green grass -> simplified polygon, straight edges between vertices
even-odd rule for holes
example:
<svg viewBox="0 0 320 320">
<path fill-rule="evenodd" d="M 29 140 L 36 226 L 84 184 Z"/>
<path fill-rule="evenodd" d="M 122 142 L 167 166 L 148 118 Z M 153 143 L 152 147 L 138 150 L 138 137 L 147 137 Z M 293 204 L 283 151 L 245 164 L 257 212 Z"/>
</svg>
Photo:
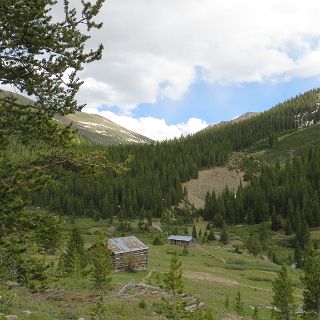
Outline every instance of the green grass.
<svg viewBox="0 0 320 320">
<path fill-rule="evenodd" d="M 270 319 L 270 311 L 268 307 L 272 300 L 272 281 L 280 267 L 261 258 L 255 258 L 244 250 L 242 254 L 235 254 L 233 244 L 239 244 L 243 245 L 243 241 L 252 230 L 257 230 L 257 226 L 246 226 L 228 226 L 231 243 L 223 247 L 217 240 L 210 244 L 199 244 L 198 246 L 189 248 L 189 255 L 182 256 L 182 247 L 174 246 L 167 243 L 157 246 L 151 245 L 154 234 L 145 234 L 135 231 L 131 233 L 136 235 L 149 246 L 149 270 L 133 273 L 113 273 L 113 289 L 106 300 L 107 313 L 110 319 L 152 319 L 157 317 L 153 313 L 158 309 L 157 304 L 161 303 L 161 296 L 150 291 L 142 292 L 132 292 L 131 296 L 120 297 L 114 296 L 121 287 L 133 279 L 137 282 L 142 282 L 152 268 L 154 271 L 149 278 L 144 280 L 149 285 L 161 285 L 164 273 L 168 271 L 172 252 L 176 250 L 180 256 L 183 269 L 185 292 L 189 293 L 204 301 L 207 307 L 213 309 L 216 320 L 226 312 L 224 305 L 225 297 L 229 296 L 230 306 L 229 313 L 234 314 L 234 299 L 239 289 L 245 303 L 246 319 L 250 319 L 252 312 L 252 307 L 259 306 L 260 319 Z M 88 319 L 91 311 L 101 294 L 93 289 L 89 275 L 80 279 L 51 277 L 50 291 L 46 293 L 29 294 L 25 289 L 15 289 L 7 290 L 4 286 L 0 286 L 0 295 L 12 295 L 14 300 L 8 311 L 11 313 L 19 315 L 19 319 L 23 319 L 21 311 L 27 309 L 32 311 L 34 319 L 77 319 L 82 316 Z M 112 225 L 107 221 L 96 221 L 86 218 L 74 220 L 83 235 L 87 247 L 96 240 L 119 234 L 116 230 L 116 221 Z M 281 261 L 285 260 L 292 249 L 278 246 L 279 243 L 285 243 L 288 237 L 280 233 L 272 232 L 271 237 L 272 247 Z M 297 303 L 301 303 L 302 294 L 299 277 L 302 271 L 290 269 L 290 274 L 293 280 Z M 320 230 L 312 230 L 312 238 L 320 239 Z M 199 220 L 196 226 L 205 230 L 206 222 Z M 146 309 L 139 308 L 140 299 L 146 300 Z M 137 222 L 132 222 L 134 228 Z M 218 235 L 220 230 L 215 230 Z M 53 273 L 52 269 L 49 273 Z"/>
<path fill-rule="evenodd" d="M 306 128 L 291 132 L 280 137 L 279 138 L 279 142 L 271 148 L 267 147 L 265 143 L 260 145 L 258 144 L 248 150 L 249 154 L 260 160 L 270 162 L 277 160 L 284 161 L 293 154 L 297 154 L 300 151 L 306 147 L 320 144 L 320 125 L 318 124 Z"/>
</svg>

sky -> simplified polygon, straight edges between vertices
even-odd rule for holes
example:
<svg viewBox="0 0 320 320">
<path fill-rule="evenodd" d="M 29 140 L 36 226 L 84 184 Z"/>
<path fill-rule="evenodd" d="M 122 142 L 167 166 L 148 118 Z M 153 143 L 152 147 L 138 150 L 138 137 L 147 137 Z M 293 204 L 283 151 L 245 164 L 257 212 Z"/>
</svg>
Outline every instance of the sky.
<svg viewBox="0 0 320 320">
<path fill-rule="evenodd" d="M 232 119 L 246 112 L 253 111 L 263 111 L 286 99 L 313 88 L 320 86 L 320 0 L 269 0 L 265 1 L 243 0 L 107 0 L 96 20 L 103 22 L 103 28 L 94 32 L 87 46 L 94 48 L 99 42 L 105 46 L 102 60 L 87 65 L 80 75 L 84 83 L 78 95 L 80 101 L 86 103 L 85 112 L 99 114 L 127 128 L 156 140 L 169 139 L 201 130 L 209 124 Z M 81 1 L 76 0 L 70 2 L 79 10 Z"/>
</svg>

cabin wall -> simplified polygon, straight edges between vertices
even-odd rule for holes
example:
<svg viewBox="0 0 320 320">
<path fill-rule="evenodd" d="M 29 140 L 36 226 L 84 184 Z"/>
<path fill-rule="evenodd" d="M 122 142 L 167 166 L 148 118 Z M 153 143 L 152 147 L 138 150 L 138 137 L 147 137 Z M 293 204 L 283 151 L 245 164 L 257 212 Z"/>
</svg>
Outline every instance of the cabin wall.
<svg viewBox="0 0 320 320">
<path fill-rule="evenodd" d="M 195 244 L 195 242 L 194 241 L 190 241 L 174 240 L 170 240 L 170 243 L 173 245 L 189 246 L 194 246 Z"/>
<path fill-rule="evenodd" d="M 142 270 L 147 268 L 148 264 L 148 251 L 146 250 L 137 250 L 139 251 L 135 251 L 126 253 L 113 254 L 112 257 L 113 264 L 115 271 L 123 271 L 121 272 L 127 271 Z"/>
</svg>

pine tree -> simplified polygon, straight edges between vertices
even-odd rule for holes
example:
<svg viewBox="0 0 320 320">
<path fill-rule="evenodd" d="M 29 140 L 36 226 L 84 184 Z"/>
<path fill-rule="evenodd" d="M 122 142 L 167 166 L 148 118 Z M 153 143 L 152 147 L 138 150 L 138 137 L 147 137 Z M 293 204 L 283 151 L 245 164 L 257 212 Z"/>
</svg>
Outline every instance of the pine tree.
<svg viewBox="0 0 320 320">
<path fill-rule="evenodd" d="M 226 227 L 224 224 L 223 227 L 222 231 L 220 235 L 220 242 L 221 242 L 226 245 L 229 241 L 229 237 L 227 232 Z"/>
<path fill-rule="evenodd" d="M 241 294 L 239 290 L 238 292 L 235 299 L 235 310 L 238 315 L 244 315 L 244 304 L 241 298 Z"/>
<path fill-rule="evenodd" d="M 97 243 L 91 247 L 90 252 L 90 261 L 92 265 L 92 280 L 96 289 L 105 290 L 110 289 L 110 284 L 112 279 L 110 276 L 112 269 L 112 264 L 111 253 L 109 249 L 108 249 L 106 245 L 99 243 Z"/>
<path fill-rule="evenodd" d="M 304 315 L 306 319 L 315 319 L 320 320 L 320 258 L 316 256 L 310 256 L 307 260 L 304 267 L 304 273 L 301 278 L 301 281 L 304 289 L 303 294 L 303 299 L 304 303 L 303 305 Z"/>
<path fill-rule="evenodd" d="M 261 254 L 262 248 L 259 239 L 254 233 L 251 233 L 249 238 L 248 238 L 246 242 L 246 246 L 249 252 L 255 256 L 257 256 L 260 252 Z"/>
<path fill-rule="evenodd" d="M 209 233 L 208 238 L 207 236 L 208 241 L 214 241 L 216 239 L 214 233 L 213 228 L 211 228 Z"/>
<path fill-rule="evenodd" d="M 175 316 L 177 313 L 177 294 L 182 292 L 183 290 L 182 275 L 182 268 L 181 263 L 179 260 L 177 253 L 175 252 L 172 256 L 170 264 L 170 268 L 168 273 L 165 273 L 164 278 L 164 286 L 167 291 L 171 294 L 172 294 L 173 301 L 173 305 Z"/>
<path fill-rule="evenodd" d="M 299 268 L 303 267 L 304 262 L 303 253 L 303 252 L 298 241 L 296 241 L 295 249 L 294 254 L 294 261 L 297 267 Z"/>
<path fill-rule="evenodd" d="M 65 252 L 61 252 L 59 258 L 57 266 L 57 273 L 60 275 L 58 276 L 62 276 L 66 273 L 65 256 Z"/>
<path fill-rule="evenodd" d="M 195 240 L 197 238 L 197 234 L 196 227 L 197 226 L 193 225 L 192 234 L 192 236 Z"/>
<path fill-rule="evenodd" d="M 263 250 L 264 250 L 268 249 L 269 243 L 269 230 L 266 223 L 262 223 L 259 227 L 259 240 L 261 244 Z"/>
<path fill-rule="evenodd" d="M 281 320 L 288 320 L 293 319 L 294 310 L 295 310 L 293 293 L 293 289 L 291 279 L 288 274 L 288 270 L 286 266 L 283 265 L 280 271 L 278 272 L 277 277 L 272 283 L 273 289 L 273 300 L 272 304 L 273 308 L 272 315 L 274 319 Z"/>
<path fill-rule="evenodd" d="M 67 245 L 65 255 L 65 261 L 66 271 L 71 274 L 78 275 L 79 275 L 81 269 L 85 267 L 86 263 L 86 258 L 84 248 L 84 242 L 77 227 L 75 226 L 74 226 L 71 231 L 69 239 Z"/>
<path fill-rule="evenodd" d="M 278 231 L 281 227 L 281 221 L 278 217 L 276 213 L 275 209 L 273 206 L 273 210 L 271 218 L 271 230 L 276 231 Z"/>
</svg>

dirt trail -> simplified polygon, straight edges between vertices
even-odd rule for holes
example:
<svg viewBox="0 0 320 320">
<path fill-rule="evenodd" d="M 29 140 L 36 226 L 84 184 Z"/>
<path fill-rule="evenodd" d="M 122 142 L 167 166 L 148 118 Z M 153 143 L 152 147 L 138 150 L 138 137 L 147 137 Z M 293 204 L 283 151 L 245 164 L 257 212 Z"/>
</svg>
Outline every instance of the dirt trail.
<svg viewBox="0 0 320 320">
<path fill-rule="evenodd" d="M 154 268 L 150 269 L 150 270 L 146 276 L 147 277 L 144 277 L 140 283 L 140 284 L 144 284 L 147 279 L 151 277 L 152 273 L 156 271 L 156 270 L 157 269 Z"/>
<path fill-rule="evenodd" d="M 234 280 L 231 280 L 226 278 L 215 276 L 214 276 L 211 274 L 206 273 L 202 272 L 193 272 L 189 271 L 183 273 L 183 276 L 187 278 L 197 280 L 201 280 L 207 282 L 211 282 L 218 283 L 230 286 L 235 286 L 239 285 L 239 282 Z"/>
<path fill-rule="evenodd" d="M 264 291 L 271 292 L 272 290 L 265 288 L 264 288 L 253 286 L 248 285 L 240 283 L 236 280 L 233 280 L 226 278 L 212 275 L 212 274 L 201 272 L 186 272 L 182 275 L 187 278 L 191 279 L 204 281 L 213 283 L 212 282 L 221 284 L 229 286 L 237 286 L 250 288 L 254 290 L 260 290 Z"/>
<path fill-rule="evenodd" d="M 197 246 L 198 249 L 208 254 L 217 259 L 221 261 L 225 264 L 226 264 L 226 263 L 225 259 L 224 259 L 220 257 L 215 255 L 209 251 L 199 246 Z"/>
</svg>

